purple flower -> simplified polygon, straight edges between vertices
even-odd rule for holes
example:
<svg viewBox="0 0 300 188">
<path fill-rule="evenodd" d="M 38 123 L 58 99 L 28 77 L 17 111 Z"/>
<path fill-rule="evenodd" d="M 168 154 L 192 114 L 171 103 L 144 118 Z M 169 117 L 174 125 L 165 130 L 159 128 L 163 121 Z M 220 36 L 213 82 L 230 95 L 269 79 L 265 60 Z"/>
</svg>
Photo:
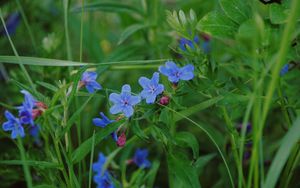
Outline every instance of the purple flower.
<svg viewBox="0 0 300 188">
<path fill-rule="evenodd" d="M 19 12 L 15 12 L 15 13 L 10 14 L 7 20 L 6 21 L 6 27 L 9 35 L 11 35 L 15 34 L 16 29 L 19 24 L 20 20 L 20 14 Z M 6 34 L 4 27 L 0 30 L 0 36 L 5 36 Z"/>
<path fill-rule="evenodd" d="M 189 80 L 193 79 L 194 75 L 194 66 L 190 64 L 187 65 L 183 67 L 179 67 L 172 61 L 167 61 L 165 64 L 165 66 L 161 66 L 159 67 L 159 71 L 164 75 L 168 77 L 168 80 L 172 82 L 173 83 L 178 83 L 180 79 L 181 80 Z"/>
<path fill-rule="evenodd" d="M 110 109 L 110 113 L 115 114 L 122 112 L 123 112 L 126 117 L 129 117 L 133 115 L 134 111 L 133 107 L 141 101 L 140 97 L 131 95 L 131 89 L 129 85 L 127 84 L 125 85 L 123 85 L 121 94 L 114 93 L 110 94 L 109 99 L 110 101 L 114 103 L 114 104 Z"/>
<path fill-rule="evenodd" d="M 135 153 L 133 159 L 133 161 L 138 167 L 143 168 L 149 168 L 151 165 L 150 161 L 147 159 L 148 155 L 148 150 L 146 149 L 137 149 Z"/>
<path fill-rule="evenodd" d="M 142 98 L 146 99 L 146 103 L 150 104 L 155 102 L 156 98 L 157 95 L 161 94 L 164 90 L 164 86 L 161 84 L 159 84 L 159 73 L 155 72 L 152 77 L 151 80 L 145 77 L 141 77 L 139 80 L 139 84 L 143 87 L 143 90 L 140 95 L 141 95 Z"/>
<path fill-rule="evenodd" d="M 29 124 L 33 126 L 34 124 L 34 120 L 32 114 L 33 109 L 35 106 L 36 101 L 33 97 L 29 92 L 25 90 L 21 90 L 21 94 L 22 92 L 24 95 L 24 100 L 22 104 L 22 106 L 17 107 L 19 110 L 19 116 L 21 124 Z"/>
<path fill-rule="evenodd" d="M 100 118 L 95 118 L 93 119 L 93 123 L 97 126 L 104 128 L 105 127 L 109 124 L 115 122 L 115 120 L 111 120 L 106 116 L 105 116 L 103 112 L 100 112 L 100 117 L 101 115 L 102 119 Z"/>
<path fill-rule="evenodd" d="M 102 88 L 102 86 L 96 81 L 97 75 L 97 73 L 95 72 L 84 72 L 81 79 L 81 83 L 85 86 L 89 93 L 94 93 L 95 90 L 101 90 Z"/>
<path fill-rule="evenodd" d="M 286 74 L 289 70 L 289 64 L 285 64 L 282 68 L 280 72 L 280 76 L 282 76 Z"/>
<path fill-rule="evenodd" d="M 193 49 L 195 48 L 194 43 L 197 43 L 195 44 L 199 43 L 199 37 L 197 36 L 195 36 L 192 42 L 191 40 L 185 38 L 181 38 L 179 42 L 179 47 L 181 50 L 185 51 L 188 49 L 186 48 L 187 46 L 192 49 Z"/>
<path fill-rule="evenodd" d="M 18 118 L 14 117 L 9 111 L 5 111 L 5 116 L 8 121 L 4 122 L 2 126 L 3 130 L 6 131 L 11 131 L 11 138 L 14 139 L 18 137 L 16 136 L 24 137 L 25 135 L 24 129 L 21 124 Z"/>
</svg>

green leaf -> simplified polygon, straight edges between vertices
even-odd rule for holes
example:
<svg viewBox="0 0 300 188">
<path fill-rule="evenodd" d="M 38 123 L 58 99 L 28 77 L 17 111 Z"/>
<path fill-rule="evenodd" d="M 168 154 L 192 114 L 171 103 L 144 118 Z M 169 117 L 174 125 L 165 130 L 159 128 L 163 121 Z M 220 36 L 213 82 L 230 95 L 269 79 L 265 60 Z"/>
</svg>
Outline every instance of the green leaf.
<svg viewBox="0 0 300 188">
<path fill-rule="evenodd" d="M 188 132 L 178 132 L 177 134 L 176 132 L 175 138 L 176 144 L 183 147 L 190 147 L 192 149 L 193 153 L 193 157 L 195 160 L 198 156 L 199 158 L 199 145 L 197 140 L 195 136 L 192 134 Z"/>
<path fill-rule="evenodd" d="M 43 58 L 31 57 L 25 57 L 20 56 L 21 62 L 21 64 L 26 65 L 45 66 L 79 66 L 90 65 L 94 65 L 90 63 L 82 63 L 71 61 L 62 60 L 52 59 Z M 15 56 L 0 56 L 0 62 L 6 63 L 19 64 L 20 64 L 18 58 Z"/>
<path fill-rule="evenodd" d="M 36 83 L 46 88 L 47 89 L 52 90 L 50 91 L 57 92 L 58 90 L 59 89 L 55 86 L 51 84 L 45 82 L 39 81 L 36 82 Z"/>
<path fill-rule="evenodd" d="M 135 13 L 141 15 L 143 15 L 143 12 L 139 9 L 133 6 L 127 5 L 128 4 L 123 4 L 119 2 L 100 2 L 96 3 L 86 4 L 83 8 L 85 12 L 100 11 L 111 12 L 124 13 L 122 12 L 129 13 Z M 71 12 L 80 13 L 81 13 L 82 9 L 81 5 L 77 7 L 73 8 L 72 7 Z"/>
<path fill-rule="evenodd" d="M 198 188 L 202 187 L 200 185 L 198 176 L 196 170 L 193 166 L 190 165 L 189 161 L 186 161 L 182 159 L 178 158 L 171 154 L 168 154 L 167 159 L 168 164 L 169 176 L 170 187 L 184 188 L 185 187 L 194 188 Z"/>
<path fill-rule="evenodd" d="M 54 188 L 56 187 L 52 185 L 48 185 L 45 184 L 41 185 L 37 185 L 33 187 L 35 188 Z"/>
<path fill-rule="evenodd" d="M 269 13 L 270 19 L 273 24 L 281 24 L 285 23 L 289 14 L 289 13 L 288 9 L 285 9 L 283 5 L 279 5 L 279 4 L 274 3 L 270 5 Z"/>
<path fill-rule="evenodd" d="M 131 128 L 134 134 L 135 135 L 136 135 L 140 138 L 144 140 L 150 139 L 149 138 L 142 130 L 139 125 L 139 121 L 135 121 L 132 125 Z"/>
<path fill-rule="evenodd" d="M 151 165 L 151 168 L 147 175 L 145 177 L 146 181 L 147 179 L 146 183 L 146 187 L 154 187 L 154 183 L 158 170 L 160 166 L 160 162 L 158 161 L 153 161 Z"/>
<path fill-rule="evenodd" d="M 27 160 L 26 162 L 28 166 L 30 166 L 40 168 L 61 168 L 62 166 L 57 163 L 44 161 L 39 161 Z M 1 162 L 0 160 L 0 164 L 5 165 L 23 165 L 23 161 L 21 160 L 2 160 Z"/>
<path fill-rule="evenodd" d="M 144 29 L 148 27 L 148 25 L 140 24 L 134 24 L 130 26 L 125 29 L 121 35 L 121 36 L 118 43 L 119 44 L 123 43 L 125 40 L 136 32 L 142 29 Z"/>
<path fill-rule="evenodd" d="M 206 165 L 218 154 L 213 153 L 211 154 L 210 154 L 203 156 L 199 157 L 195 163 L 194 162 L 195 169 L 196 167 L 199 175 L 202 171 L 205 165 Z"/>
<path fill-rule="evenodd" d="M 174 121 L 176 122 L 184 118 L 183 116 L 189 116 L 200 111 L 210 107 L 217 103 L 219 101 L 223 99 L 223 96 L 220 96 L 213 98 L 198 104 L 188 108 L 189 109 L 184 110 L 180 112 L 178 112 L 182 115 L 176 114 L 174 114 Z"/>
<path fill-rule="evenodd" d="M 230 19 L 238 24 L 240 24 L 249 18 L 250 18 L 247 13 L 251 10 L 251 7 L 247 5 L 247 3 L 246 1 L 236 0 L 220 0 L 220 4 L 222 8 L 225 13 Z"/>
<path fill-rule="evenodd" d="M 72 154 L 72 164 L 80 162 L 90 151 L 91 153 L 91 146 L 93 143 L 93 136 L 92 136 L 81 144 Z M 122 120 L 117 122 L 116 122 L 109 125 L 103 129 L 102 129 L 97 133 L 95 135 L 94 145 L 96 145 L 118 128 L 123 122 L 124 124 L 124 120 Z"/>
<path fill-rule="evenodd" d="M 300 137 L 300 117 L 298 117 L 291 128 L 289 130 L 285 136 L 283 137 L 281 145 L 276 154 L 270 167 L 263 187 L 266 188 L 271 188 L 275 187 L 276 183 L 277 182 L 283 168 L 295 144 L 299 141 Z"/>
<path fill-rule="evenodd" d="M 202 32 L 204 32 L 210 34 L 215 37 L 217 37 L 224 38 L 222 37 L 228 38 L 232 37 L 235 32 L 236 32 L 238 28 L 237 24 L 236 24 L 224 14 L 216 11 L 213 11 L 204 16 L 198 23 L 197 25 L 197 29 Z"/>
</svg>

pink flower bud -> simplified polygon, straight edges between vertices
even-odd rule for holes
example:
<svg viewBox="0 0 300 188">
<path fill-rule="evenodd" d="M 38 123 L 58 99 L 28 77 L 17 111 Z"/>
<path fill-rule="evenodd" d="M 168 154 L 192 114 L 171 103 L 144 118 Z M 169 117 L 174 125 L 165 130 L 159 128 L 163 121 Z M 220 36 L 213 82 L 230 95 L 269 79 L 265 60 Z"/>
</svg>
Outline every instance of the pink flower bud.
<svg viewBox="0 0 300 188">
<path fill-rule="evenodd" d="M 126 136 L 124 132 L 122 133 L 121 134 L 118 138 L 117 142 L 117 146 L 119 147 L 123 147 L 125 145 L 126 141 Z"/>
<path fill-rule="evenodd" d="M 159 101 L 160 104 L 163 105 L 168 105 L 169 103 L 169 97 L 167 96 L 162 96 Z"/>
</svg>

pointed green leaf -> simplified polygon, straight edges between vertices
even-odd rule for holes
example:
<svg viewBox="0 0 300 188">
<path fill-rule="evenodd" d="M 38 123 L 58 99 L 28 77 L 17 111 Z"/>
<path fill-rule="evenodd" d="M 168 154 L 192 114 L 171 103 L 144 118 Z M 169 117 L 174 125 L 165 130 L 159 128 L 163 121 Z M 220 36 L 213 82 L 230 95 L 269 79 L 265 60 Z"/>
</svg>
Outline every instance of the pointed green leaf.
<svg viewBox="0 0 300 188">
<path fill-rule="evenodd" d="M 193 157 L 195 160 L 198 156 L 199 158 L 199 146 L 198 142 L 196 138 L 192 133 L 186 132 L 178 132 L 177 134 L 176 132 L 175 138 L 176 144 L 183 147 L 190 147 L 192 149 L 193 153 Z"/>
<path fill-rule="evenodd" d="M 251 9 L 250 5 L 249 7 L 246 1 L 236 0 L 220 0 L 220 3 L 222 8 L 225 13 L 230 19 L 238 24 L 240 24 L 249 18 L 249 17 L 248 13 Z"/>
<path fill-rule="evenodd" d="M 121 36 L 118 43 L 119 44 L 123 43 L 125 40 L 136 32 L 140 30 L 148 27 L 147 25 L 141 24 L 136 24 L 132 25 L 126 28 L 121 35 Z"/>
</svg>

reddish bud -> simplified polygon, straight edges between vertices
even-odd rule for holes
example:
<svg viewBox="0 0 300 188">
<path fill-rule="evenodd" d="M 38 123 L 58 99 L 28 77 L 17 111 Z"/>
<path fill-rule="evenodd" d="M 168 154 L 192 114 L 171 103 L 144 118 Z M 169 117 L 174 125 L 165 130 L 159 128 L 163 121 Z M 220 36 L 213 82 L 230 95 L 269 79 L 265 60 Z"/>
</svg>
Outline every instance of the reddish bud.
<svg viewBox="0 0 300 188">
<path fill-rule="evenodd" d="M 35 119 L 41 115 L 43 111 L 42 111 L 38 109 L 33 109 L 32 112 L 32 118 Z"/>
<path fill-rule="evenodd" d="M 44 103 L 39 101 L 38 100 L 35 104 L 37 108 L 45 110 L 46 109 L 48 109 L 48 106 Z"/>
<path fill-rule="evenodd" d="M 211 37 L 211 36 L 205 33 L 202 33 L 201 36 L 202 37 L 204 41 L 210 41 Z"/>
<path fill-rule="evenodd" d="M 168 105 L 169 103 L 169 99 L 171 99 L 167 96 L 162 96 L 159 101 L 160 104 L 163 105 Z"/>
<path fill-rule="evenodd" d="M 119 147 L 123 147 L 125 145 L 126 141 L 126 136 L 124 132 L 122 133 L 121 134 L 118 138 L 117 142 L 117 146 Z"/>
</svg>

